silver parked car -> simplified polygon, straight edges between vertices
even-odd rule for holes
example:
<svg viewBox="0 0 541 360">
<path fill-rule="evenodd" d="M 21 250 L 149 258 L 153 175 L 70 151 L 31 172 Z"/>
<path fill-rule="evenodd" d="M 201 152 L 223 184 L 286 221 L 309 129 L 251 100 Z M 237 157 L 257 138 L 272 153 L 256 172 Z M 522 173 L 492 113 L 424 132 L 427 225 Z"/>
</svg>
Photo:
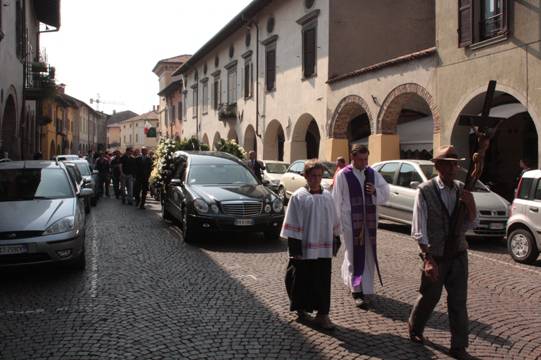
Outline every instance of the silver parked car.
<svg viewBox="0 0 541 360">
<path fill-rule="evenodd" d="M 0 234 L 0 267 L 6 267 L 29 264 L 59 262 L 84 270 L 85 264 L 84 242 L 85 236 L 85 214 L 83 197 L 91 190 L 82 188 L 78 193 L 63 164 L 51 161 L 17 161 L 0 164 Z"/>
<path fill-rule="evenodd" d="M 525 173 L 522 177 L 517 190 L 516 197 L 511 206 L 511 214 L 507 226 L 507 236 L 508 250 L 512 258 L 517 262 L 530 264 L 536 261 L 541 250 L 541 170 L 533 170 Z"/>
<path fill-rule="evenodd" d="M 87 160 L 83 159 L 77 160 L 69 160 L 69 162 L 75 164 L 78 168 L 84 180 L 84 187 L 90 188 L 93 192 L 91 198 L 91 205 L 96 206 L 98 199 L 98 170 L 93 170 Z"/>
<path fill-rule="evenodd" d="M 295 191 L 301 187 L 306 186 L 307 182 L 304 176 L 304 165 L 307 159 L 302 160 L 297 160 L 292 163 L 284 174 L 282 175 L 277 193 L 280 198 L 287 204 L 290 198 Z M 321 185 L 324 189 L 331 190 L 332 186 L 333 177 L 330 171 L 326 168 L 323 174 Z"/>
<path fill-rule="evenodd" d="M 380 173 L 390 186 L 390 200 L 384 205 L 379 206 L 379 216 L 384 219 L 411 225 L 415 198 L 418 185 L 438 175 L 433 162 L 425 160 L 392 160 L 374 164 L 373 168 Z M 509 202 L 489 189 L 486 185 L 478 181 L 472 193 L 479 212 L 479 225 L 475 229 L 467 231 L 466 235 L 472 237 L 492 237 L 503 238 L 505 234 L 506 223 L 508 218 Z M 467 174 L 466 170 L 462 168 L 458 174 L 458 180 L 463 182 Z"/>
<path fill-rule="evenodd" d="M 269 160 L 262 160 L 264 167 L 262 179 L 267 180 L 269 183 L 268 187 L 275 192 L 278 192 L 281 177 L 287 170 L 289 166 L 289 163 L 281 161 Z"/>
</svg>

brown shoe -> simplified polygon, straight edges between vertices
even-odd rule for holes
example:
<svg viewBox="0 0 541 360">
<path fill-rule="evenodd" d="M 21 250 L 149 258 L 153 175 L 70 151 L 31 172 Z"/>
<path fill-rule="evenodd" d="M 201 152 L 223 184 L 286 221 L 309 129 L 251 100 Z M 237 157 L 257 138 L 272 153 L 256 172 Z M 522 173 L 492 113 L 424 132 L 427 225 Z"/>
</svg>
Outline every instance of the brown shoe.
<svg viewBox="0 0 541 360">
<path fill-rule="evenodd" d="M 408 331 L 410 340 L 413 342 L 421 344 L 424 344 L 425 340 L 422 334 L 418 334 L 414 331 L 412 326 L 408 320 Z"/>
<path fill-rule="evenodd" d="M 314 320 L 315 325 L 316 325 L 324 330 L 331 331 L 335 330 L 335 326 L 331 321 L 328 315 L 317 315 Z"/>
</svg>

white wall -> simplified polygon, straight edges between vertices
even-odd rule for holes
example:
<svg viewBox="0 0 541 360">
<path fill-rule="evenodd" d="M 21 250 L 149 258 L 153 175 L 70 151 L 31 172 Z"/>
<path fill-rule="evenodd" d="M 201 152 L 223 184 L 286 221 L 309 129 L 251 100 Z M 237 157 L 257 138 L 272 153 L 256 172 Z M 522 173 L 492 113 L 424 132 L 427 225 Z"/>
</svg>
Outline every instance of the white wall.
<svg viewBox="0 0 541 360">
<path fill-rule="evenodd" d="M 211 144 L 217 131 L 222 138 L 227 138 L 231 126 L 218 120 L 218 113 L 212 109 L 212 73 L 219 69 L 221 73 L 222 88 L 221 95 L 224 103 L 227 99 L 227 70 L 224 66 L 237 59 L 237 112 L 242 115 L 242 121 L 238 120 L 232 124 L 241 145 L 243 145 L 246 128 L 251 124 L 262 137 L 257 139 L 258 157 L 262 158 L 266 126 L 273 120 L 279 121 L 285 133 L 284 160 L 292 160 L 290 152 L 294 126 L 297 120 L 307 113 L 313 116 L 317 122 L 322 140 L 327 117 L 326 104 L 326 81 L 328 77 L 328 29 L 329 13 L 328 0 L 316 0 L 314 6 L 308 10 L 304 8 L 304 1 L 277 1 L 258 13 L 259 40 L 263 41 L 272 35 L 278 35 L 276 46 L 276 91 L 267 94 L 265 87 L 265 46 L 259 44 L 259 110 L 260 116 L 258 129 L 256 129 L 256 105 L 255 96 L 248 100 L 244 100 L 244 59 L 240 56 L 251 49 L 255 77 L 256 41 L 256 27 L 251 28 L 251 44 L 247 48 L 245 43 L 246 28 L 242 28 L 196 64 L 186 75 L 187 79 L 187 121 L 183 123 L 184 129 L 183 137 L 188 138 L 197 135 L 200 140 L 206 134 Z M 302 26 L 297 24 L 297 20 L 315 9 L 321 9 L 317 21 L 317 76 L 303 81 L 302 76 Z M 194 69 L 198 70 L 199 80 L 209 77 L 209 113 L 202 115 L 202 85 L 199 81 L 199 103 L 197 117 L 200 122 L 200 128 L 197 132 L 193 101 L 193 92 L 191 87 L 194 83 Z M 270 35 L 267 31 L 267 20 L 271 14 L 275 19 L 275 29 Z M 218 69 L 214 65 L 214 59 L 217 54 L 221 60 Z M 229 48 L 232 43 L 235 49 L 234 56 L 229 58 Z M 206 62 L 208 69 L 207 74 L 203 74 L 203 66 Z M 323 154 L 323 140 L 320 144 L 320 154 Z"/>
</svg>

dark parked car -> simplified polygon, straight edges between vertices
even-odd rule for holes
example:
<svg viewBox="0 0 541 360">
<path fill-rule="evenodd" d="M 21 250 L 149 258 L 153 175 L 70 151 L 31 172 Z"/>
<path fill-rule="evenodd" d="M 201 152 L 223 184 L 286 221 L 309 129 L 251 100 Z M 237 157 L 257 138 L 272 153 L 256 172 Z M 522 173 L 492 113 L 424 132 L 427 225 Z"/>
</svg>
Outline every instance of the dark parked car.
<svg viewBox="0 0 541 360">
<path fill-rule="evenodd" d="M 0 224 L 0 267 L 4 267 L 55 262 L 69 265 L 78 269 L 84 269 L 85 263 L 84 241 L 85 237 L 85 216 L 83 199 L 91 190 L 83 188 L 77 191 L 63 164 L 50 161 L 14 161 L 0 164 Z"/>
<path fill-rule="evenodd" d="M 184 240 L 190 242 L 196 241 L 198 234 L 204 231 L 264 232 L 266 239 L 278 239 L 284 216 L 284 210 L 282 200 L 259 181 L 242 161 L 231 155 L 219 152 L 185 152 L 181 151 L 174 154 L 174 167 L 172 180 L 166 185 L 162 200 L 162 215 L 164 219 L 177 221 L 182 229 Z"/>
</svg>

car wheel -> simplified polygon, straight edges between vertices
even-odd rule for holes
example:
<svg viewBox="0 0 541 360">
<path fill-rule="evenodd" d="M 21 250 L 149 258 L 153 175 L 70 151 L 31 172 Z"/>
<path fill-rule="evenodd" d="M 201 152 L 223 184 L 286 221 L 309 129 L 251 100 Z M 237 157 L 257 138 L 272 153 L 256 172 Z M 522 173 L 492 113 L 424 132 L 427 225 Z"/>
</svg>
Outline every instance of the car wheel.
<svg viewBox="0 0 541 360">
<path fill-rule="evenodd" d="M 164 221 L 172 221 L 173 219 L 171 215 L 167 209 L 166 208 L 165 204 L 162 201 L 161 208 L 161 216 Z"/>
<path fill-rule="evenodd" d="M 189 222 L 186 209 L 183 209 L 183 214 L 182 223 L 181 225 L 183 238 L 184 242 L 189 243 L 194 243 L 196 234 L 196 232 L 192 227 Z"/>
<path fill-rule="evenodd" d="M 269 228 L 264 234 L 265 240 L 270 241 L 276 241 L 280 239 L 280 230 L 282 229 L 277 229 L 273 227 L 274 228 Z"/>
<path fill-rule="evenodd" d="M 508 250 L 510 254 L 514 260 L 520 263 L 530 264 L 534 262 L 537 258 L 539 254 L 536 244 L 533 237 L 529 231 L 524 229 L 517 229 L 512 231 L 508 239 Z"/>
<path fill-rule="evenodd" d="M 70 269 L 71 268 L 75 270 L 81 271 L 85 270 L 86 266 L 86 258 L 84 248 L 83 250 L 79 256 L 71 261 L 70 265 Z"/>
</svg>

